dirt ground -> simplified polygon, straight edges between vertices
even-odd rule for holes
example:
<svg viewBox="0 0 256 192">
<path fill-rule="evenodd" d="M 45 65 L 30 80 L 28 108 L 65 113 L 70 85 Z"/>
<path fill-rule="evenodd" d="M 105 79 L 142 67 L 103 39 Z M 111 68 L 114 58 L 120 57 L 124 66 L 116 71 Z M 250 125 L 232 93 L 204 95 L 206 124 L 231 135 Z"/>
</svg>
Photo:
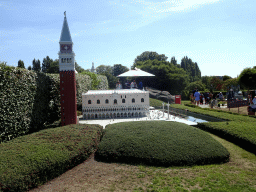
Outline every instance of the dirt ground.
<svg viewBox="0 0 256 192">
<path fill-rule="evenodd" d="M 231 109 L 227 108 L 213 108 L 216 109 L 224 111 L 229 111 L 235 113 L 244 114 L 248 115 L 247 106 L 242 106 L 244 107 L 234 108 L 229 108 Z"/>
<path fill-rule="evenodd" d="M 91 192 L 96 191 L 114 191 L 114 189 L 111 189 L 112 184 L 121 181 L 126 180 L 125 184 L 127 187 L 126 191 L 130 191 L 129 188 L 133 188 L 132 185 L 132 181 L 136 181 L 136 178 L 132 178 L 130 174 L 128 180 L 126 173 L 135 173 L 140 171 L 137 166 L 113 163 L 108 163 L 98 162 L 94 160 L 94 154 L 92 154 L 89 159 L 80 164 L 72 169 L 64 173 L 58 177 L 37 188 L 30 190 L 30 192 L 67 192 L 65 191 L 74 192 L 87 191 Z"/>
</svg>

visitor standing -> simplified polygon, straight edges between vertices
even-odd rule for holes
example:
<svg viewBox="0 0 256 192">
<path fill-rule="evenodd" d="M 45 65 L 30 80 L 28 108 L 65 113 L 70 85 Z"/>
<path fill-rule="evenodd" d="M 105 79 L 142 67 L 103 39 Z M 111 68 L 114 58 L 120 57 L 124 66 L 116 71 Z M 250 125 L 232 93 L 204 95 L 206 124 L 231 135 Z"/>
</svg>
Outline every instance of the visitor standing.
<svg viewBox="0 0 256 192">
<path fill-rule="evenodd" d="M 140 81 L 138 87 L 138 88 L 142 90 L 143 89 L 143 85 L 142 81 Z"/>
<path fill-rule="evenodd" d="M 204 96 L 205 100 L 205 104 L 208 104 L 209 100 L 209 93 L 207 92 L 205 92 Z"/>
<path fill-rule="evenodd" d="M 197 89 L 196 87 L 192 92 L 193 93 L 193 97 L 194 97 L 194 93 L 198 90 Z"/>
<path fill-rule="evenodd" d="M 203 101 L 204 97 L 202 93 L 200 96 L 200 105 L 203 105 Z"/>
<path fill-rule="evenodd" d="M 222 102 L 223 98 L 223 95 L 221 91 L 219 94 L 219 98 Z"/>
<path fill-rule="evenodd" d="M 130 84 L 128 80 L 127 81 L 125 84 L 125 88 L 127 89 L 130 89 Z"/>
<path fill-rule="evenodd" d="M 195 94 L 194 92 L 194 97 L 197 105 L 199 105 L 200 97 L 200 93 L 196 90 Z"/>
<path fill-rule="evenodd" d="M 135 80 L 131 83 L 131 87 L 130 85 L 131 89 L 133 89 L 137 88 L 137 84 L 136 84 Z"/>
</svg>

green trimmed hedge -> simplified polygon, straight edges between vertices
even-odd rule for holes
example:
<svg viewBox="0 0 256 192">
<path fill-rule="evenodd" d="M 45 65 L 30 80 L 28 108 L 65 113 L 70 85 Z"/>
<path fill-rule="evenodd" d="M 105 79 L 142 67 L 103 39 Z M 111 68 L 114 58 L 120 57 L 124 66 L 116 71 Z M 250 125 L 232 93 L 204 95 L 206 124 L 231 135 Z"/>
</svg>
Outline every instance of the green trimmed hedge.
<svg viewBox="0 0 256 192">
<path fill-rule="evenodd" d="M 0 64 L 0 131 L 0 143 L 7 141 L 20 136 L 40 130 L 56 121 L 60 119 L 60 84 L 59 74 L 47 74 L 40 72 L 31 71 L 21 68 L 8 66 L 4 64 Z M 87 92 L 91 87 L 91 79 L 88 75 L 76 74 L 77 88 L 77 101 L 78 107 L 81 111 L 82 101 L 82 92 Z M 108 89 L 108 84 L 106 76 L 97 75 L 97 79 L 99 82 L 97 89 Z"/>
<path fill-rule="evenodd" d="M 0 143 L 0 191 L 27 191 L 27 190 L 40 185 L 54 178 L 87 159 L 96 149 L 102 136 L 103 127 L 99 125 L 69 125 L 67 126 L 44 130 L 28 135 L 19 137 L 5 143 Z"/>
<path fill-rule="evenodd" d="M 201 108 L 197 106 L 188 104 L 184 105 L 172 104 L 171 107 L 182 109 L 186 109 L 192 112 L 199 113 L 227 120 L 227 122 L 214 122 L 202 123 L 198 123 L 197 127 L 205 131 L 210 132 L 235 144 L 245 149 L 246 150 L 256 154 L 256 116 L 249 116 L 247 115 L 223 111 L 214 109 L 206 108 Z"/>
<path fill-rule="evenodd" d="M 201 130 L 181 123 L 160 121 L 142 121 L 140 122 L 132 122 L 111 124 L 106 126 L 105 133 L 97 151 L 95 155 L 96 160 L 108 162 L 120 162 L 132 164 L 145 164 L 157 166 L 184 166 L 197 165 L 228 162 L 230 153 L 218 142 L 208 134 Z"/>
</svg>

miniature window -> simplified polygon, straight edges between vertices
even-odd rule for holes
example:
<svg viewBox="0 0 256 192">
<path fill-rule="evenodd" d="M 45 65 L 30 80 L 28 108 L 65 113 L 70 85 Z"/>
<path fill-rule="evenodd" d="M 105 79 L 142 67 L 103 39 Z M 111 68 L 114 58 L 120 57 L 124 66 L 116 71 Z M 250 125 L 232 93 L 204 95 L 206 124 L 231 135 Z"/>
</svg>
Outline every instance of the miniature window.
<svg viewBox="0 0 256 192">
<path fill-rule="evenodd" d="M 98 104 L 100 104 L 100 100 L 98 98 L 97 103 Z"/>
<path fill-rule="evenodd" d="M 132 102 L 133 103 L 135 103 L 135 99 L 133 97 Z"/>
<path fill-rule="evenodd" d="M 88 104 L 91 104 L 91 100 L 88 100 Z"/>
<path fill-rule="evenodd" d="M 122 99 L 122 103 L 125 103 L 125 99 Z"/>
<path fill-rule="evenodd" d="M 108 104 L 109 102 L 108 98 L 107 100 L 106 98 L 105 103 Z"/>
<path fill-rule="evenodd" d="M 141 98 L 141 102 L 144 102 L 144 98 Z"/>
<path fill-rule="evenodd" d="M 115 98 L 114 103 L 115 104 L 117 104 L 117 100 Z"/>
</svg>

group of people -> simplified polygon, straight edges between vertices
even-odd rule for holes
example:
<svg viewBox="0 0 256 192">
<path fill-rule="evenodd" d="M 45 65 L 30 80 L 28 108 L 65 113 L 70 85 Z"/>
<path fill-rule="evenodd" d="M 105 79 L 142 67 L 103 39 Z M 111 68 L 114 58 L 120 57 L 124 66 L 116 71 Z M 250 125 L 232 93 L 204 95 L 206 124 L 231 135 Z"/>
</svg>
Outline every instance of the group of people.
<svg viewBox="0 0 256 192">
<path fill-rule="evenodd" d="M 217 96 L 221 101 L 222 99 L 223 101 L 224 97 L 222 93 L 221 91 L 218 95 L 215 95 L 210 92 L 205 92 L 204 94 L 199 92 L 197 89 L 198 88 L 195 88 L 192 93 L 190 97 L 192 105 L 193 104 L 201 105 L 205 104 L 206 105 L 210 103 L 212 99 L 213 100 L 216 100 Z"/>
<path fill-rule="evenodd" d="M 138 87 L 136 81 L 134 80 L 130 83 L 127 79 L 127 82 L 125 84 L 124 89 L 136 89 L 137 88 L 142 90 L 143 88 L 143 83 L 140 81 L 138 85 Z M 116 89 L 122 89 L 122 84 L 118 81 L 116 85 Z"/>
</svg>

